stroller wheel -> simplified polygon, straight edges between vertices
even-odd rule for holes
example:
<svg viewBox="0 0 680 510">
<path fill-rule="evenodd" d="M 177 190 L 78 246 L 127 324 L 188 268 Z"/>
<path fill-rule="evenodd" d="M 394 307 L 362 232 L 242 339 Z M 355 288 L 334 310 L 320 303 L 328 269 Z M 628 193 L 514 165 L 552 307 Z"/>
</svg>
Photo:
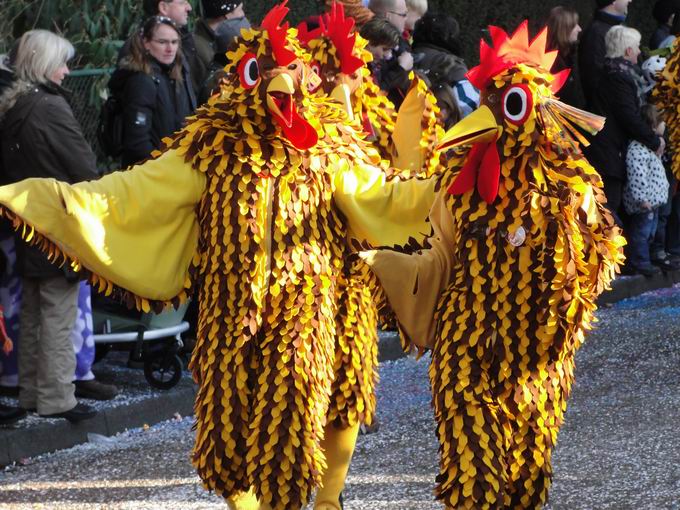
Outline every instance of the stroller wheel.
<svg viewBox="0 0 680 510">
<path fill-rule="evenodd" d="M 145 360 L 144 365 L 144 374 L 147 381 L 152 387 L 163 390 L 168 390 L 175 386 L 181 378 L 183 365 L 181 359 L 176 355 L 169 355 L 161 353 Z"/>
</svg>

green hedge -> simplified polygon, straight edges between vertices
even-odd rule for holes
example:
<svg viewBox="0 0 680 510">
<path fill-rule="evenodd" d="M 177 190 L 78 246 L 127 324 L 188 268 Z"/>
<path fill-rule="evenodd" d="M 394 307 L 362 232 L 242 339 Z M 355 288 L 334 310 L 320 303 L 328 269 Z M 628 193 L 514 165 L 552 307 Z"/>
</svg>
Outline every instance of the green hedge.
<svg viewBox="0 0 680 510">
<path fill-rule="evenodd" d="M 140 17 L 139 10 L 142 0 L 5 0 L 0 21 L 0 52 L 5 51 L 12 40 L 24 31 L 34 27 L 62 31 L 76 46 L 80 60 L 76 65 L 83 66 L 107 67 L 114 61 L 121 40 L 125 39 L 130 29 Z M 581 13 L 582 25 L 588 24 L 593 12 L 594 0 L 553 1 L 549 0 L 430 0 L 430 8 L 449 13 L 456 17 L 463 28 L 462 39 L 464 54 L 469 64 L 476 64 L 478 43 L 487 24 L 496 24 L 510 30 L 525 18 L 530 19 L 535 30 L 541 25 L 551 7 L 560 4 L 572 6 Z M 644 0 L 631 3 L 628 24 L 643 31 L 643 41 L 647 41 L 654 25 L 651 15 L 652 0 Z M 319 10 L 319 0 L 290 0 L 291 20 L 294 24 Z M 273 4 L 273 0 L 245 0 L 247 15 L 255 22 L 259 22 L 265 13 Z M 201 0 L 191 0 L 196 7 Z"/>
<path fill-rule="evenodd" d="M 12 42 L 24 32 L 34 28 L 43 28 L 61 33 L 73 43 L 77 52 L 77 59 L 73 67 L 108 67 L 114 63 L 120 47 L 132 28 L 136 25 L 141 17 L 142 0 L 3 0 L 2 14 L 0 18 L 0 53 L 6 52 Z M 194 5 L 200 0 L 190 0 Z"/>
</svg>

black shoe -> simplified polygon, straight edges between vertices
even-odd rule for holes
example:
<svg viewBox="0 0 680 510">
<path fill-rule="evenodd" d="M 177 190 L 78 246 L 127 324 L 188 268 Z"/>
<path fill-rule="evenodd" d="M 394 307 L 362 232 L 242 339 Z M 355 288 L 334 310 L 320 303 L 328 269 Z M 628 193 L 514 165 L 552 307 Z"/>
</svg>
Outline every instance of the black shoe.
<svg viewBox="0 0 680 510">
<path fill-rule="evenodd" d="M 64 412 L 45 415 L 41 414 L 40 416 L 44 418 L 63 418 L 72 423 L 75 423 L 93 418 L 97 415 L 97 411 L 93 408 L 85 404 L 79 403 L 73 408 Z"/>
<path fill-rule="evenodd" d="M 680 269 L 680 262 L 674 262 L 670 257 L 666 257 L 661 259 L 652 260 L 652 264 L 658 267 L 664 271 L 674 271 Z"/>
<path fill-rule="evenodd" d="M 669 253 L 668 252 L 667 257 L 671 262 L 676 263 L 680 265 L 680 255 L 671 253 Z"/>
<path fill-rule="evenodd" d="M 637 274 L 634 268 L 632 268 L 629 264 L 625 264 L 622 266 L 620 266 L 620 272 L 621 276 L 632 276 L 636 274 Z"/>
<path fill-rule="evenodd" d="M 17 386 L 4 386 L 0 385 L 0 396 L 14 397 L 18 397 L 19 393 L 19 387 Z"/>
<path fill-rule="evenodd" d="M 118 395 L 119 391 L 116 386 L 102 383 L 96 380 L 89 380 L 87 381 L 74 381 L 75 387 L 75 397 L 80 398 L 89 399 L 102 401 L 106 400 L 110 400 L 114 398 Z"/>
<path fill-rule="evenodd" d="M 0 425 L 10 425 L 16 423 L 27 415 L 27 412 L 23 409 L 16 407 L 6 406 L 0 403 Z"/>
</svg>

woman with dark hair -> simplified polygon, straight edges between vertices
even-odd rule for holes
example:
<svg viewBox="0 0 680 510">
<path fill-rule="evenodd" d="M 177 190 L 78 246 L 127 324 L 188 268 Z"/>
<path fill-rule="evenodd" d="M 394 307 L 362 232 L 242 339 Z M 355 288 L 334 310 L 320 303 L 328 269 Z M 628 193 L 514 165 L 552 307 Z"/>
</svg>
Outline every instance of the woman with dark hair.
<svg viewBox="0 0 680 510">
<path fill-rule="evenodd" d="M 556 6 L 551 10 L 547 21 L 548 33 L 548 48 L 558 51 L 558 56 L 551 70 L 554 74 L 567 68 L 571 69 L 570 76 L 558 94 L 562 102 L 581 108 L 584 102 L 577 77 L 576 61 L 578 37 L 582 30 L 579 24 L 579 15 L 575 10 L 561 6 Z"/>
<path fill-rule="evenodd" d="M 110 92 L 119 98 L 123 107 L 123 141 L 122 164 L 126 166 L 137 163 L 149 157 L 153 150 L 159 149 L 163 138 L 171 135 L 182 127 L 187 116 L 191 113 L 190 100 L 183 84 L 183 65 L 181 47 L 181 32 L 170 18 L 162 16 L 152 16 L 145 21 L 139 33 L 133 36 L 129 55 L 122 59 L 109 84 Z"/>
</svg>

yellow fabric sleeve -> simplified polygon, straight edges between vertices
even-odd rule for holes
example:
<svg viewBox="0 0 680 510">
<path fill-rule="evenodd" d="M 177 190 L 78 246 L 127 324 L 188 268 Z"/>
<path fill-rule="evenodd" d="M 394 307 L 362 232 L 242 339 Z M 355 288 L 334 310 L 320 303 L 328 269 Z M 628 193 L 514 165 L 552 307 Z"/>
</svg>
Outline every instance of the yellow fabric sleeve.
<svg viewBox="0 0 680 510">
<path fill-rule="evenodd" d="M 22 230 L 27 241 L 33 236 L 32 228 L 48 242 L 44 249 L 65 255 L 97 276 L 142 298 L 163 301 L 172 299 L 189 286 L 188 269 L 197 250 L 198 226 L 195 210 L 205 187 L 205 176 L 194 170 L 173 151 L 168 151 L 157 159 L 150 160 L 132 169 L 107 175 L 98 180 L 69 185 L 52 179 L 28 179 L 12 185 L 0 187 L 0 204 L 5 208 L 2 212 Z"/>
<path fill-rule="evenodd" d="M 433 204 L 430 216 L 435 234 L 430 240 L 431 248 L 409 255 L 388 250 L 377 250 L 361 252 L 360 256 L 365 260 L 377 276 L 392 308 L 395 313 L 401 329 L 412 343 L 421 347 L 433 348 L 436 326 L 434 314 L 441 295 L 450 283 L 453 261 L 453 241 L 455 237 L 455 228 L 452 214 L 446 207 L 444 191 L 441 191 Z"/>
<path fill-rule="evenodd" d="M 335 203 L 348 220 L 349 237 L 374 246 L 386 246 L 405 245 L 411 237 L 420 242 L 430 235 L 431 229 L 427 217 L 435 197 L 436 178 L 400 180 L 396 178 L 388 180 L 380 168 L 368 165 L 351 166 L 347 160 L 342 160 L 335 175 L 335 186 L 334 197 Z"/>
<path fill-rule="evenodd" d="M 420 171 L 425 163 L 427 145 L 422 142 L 424 134 L 422 128 L 423 117 L 427 106 L 426 102 L 427 98 L 424 90 L 417 86 L 415 79 L 404 100 L 399 108 L 392 138 L 393 145 L 392 166 L 401 170 Z"/>
</svg>

